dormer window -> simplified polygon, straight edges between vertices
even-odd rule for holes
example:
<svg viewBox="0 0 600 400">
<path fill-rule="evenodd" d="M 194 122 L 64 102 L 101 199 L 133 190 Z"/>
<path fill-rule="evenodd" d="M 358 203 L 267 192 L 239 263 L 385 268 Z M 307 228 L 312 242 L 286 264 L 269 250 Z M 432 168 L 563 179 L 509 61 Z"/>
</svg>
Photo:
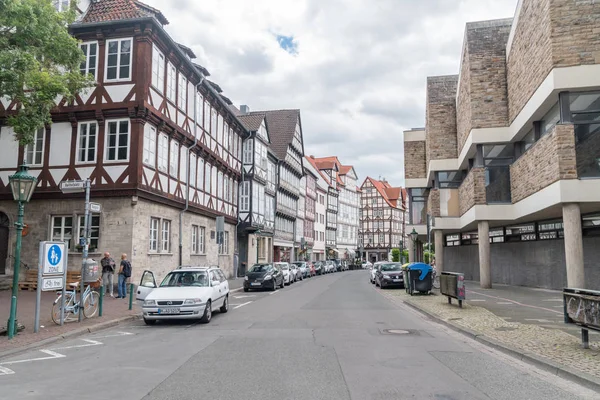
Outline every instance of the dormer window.
<svg viewBox="0 0 600 400">
<path fill-rule="evenodd" d="M 69 8 L 69 6 L 70 0 L 54 0 L 53 3 L 54 6 L 58 12 L 63 12 L 68 10 Z"/>
</svg>

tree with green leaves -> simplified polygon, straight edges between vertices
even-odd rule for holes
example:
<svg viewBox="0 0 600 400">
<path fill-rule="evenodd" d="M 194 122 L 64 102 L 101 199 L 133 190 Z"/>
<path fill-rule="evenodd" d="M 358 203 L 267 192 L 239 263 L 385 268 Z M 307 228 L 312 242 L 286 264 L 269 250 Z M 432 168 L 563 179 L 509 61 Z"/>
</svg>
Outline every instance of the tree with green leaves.
<svg viewBox="0 0 600 400">
<path fill-rule="evenodd" d="M 35 132 L 51 122 L 51 110 L 58 105 L 55 100 L 63 98 L 72 101 L 78 91 L 93 85 L 92 76 L 85 76 L 80 73 L 80 66 L 85 58 L 78 45 L 78 41 L 69 34 L 68 25 L 74 21 L 76 14 L 74 1 L 68 11 L 57 12 L 51 0 L 0 0 L 0 96 L 15 100 L 19 105 L 17 111 L 8 115 L 7 122 L 14 130 L 16 138 L 22 145 L 31 143 Z"/>
<path fill-rule="evenodd" d="M 398 262 L 400 261 L 400 257 L 401 253 L 399 249 L 398 248 L 394 248 L 391 253 L 392 257 L 392 261 L 394 262 Z"/>
</svg>

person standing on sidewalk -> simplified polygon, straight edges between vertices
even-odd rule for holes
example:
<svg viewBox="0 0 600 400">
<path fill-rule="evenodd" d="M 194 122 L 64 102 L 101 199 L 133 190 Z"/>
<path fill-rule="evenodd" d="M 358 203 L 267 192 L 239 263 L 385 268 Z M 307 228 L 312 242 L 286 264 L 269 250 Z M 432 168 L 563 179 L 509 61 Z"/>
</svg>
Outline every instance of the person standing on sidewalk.
<svg viewBox="0 0 600 400">
<path fill-rule="evenodd" d="M 104 252 L 104 258 L 101 259 L 102 273 L 102 284 L 104 287 L 104 294 L 109 293 L 111 297 L 114 297 L 114 281 L 113 279 L 116 266 L 115 262 L 110 256 L 110 252 Z"/>
<path fill-rule="evenodd" d="M 127 290 L 126 285 L 128 279 L 131 275 L 132 268 L 129 260 L 127 260 L 127 254 L 122 254 L 121 259 L 120 268 L 118 278 L 118 294 L 117 298 L 126 298 L 127 294 Z"/>
</svg>

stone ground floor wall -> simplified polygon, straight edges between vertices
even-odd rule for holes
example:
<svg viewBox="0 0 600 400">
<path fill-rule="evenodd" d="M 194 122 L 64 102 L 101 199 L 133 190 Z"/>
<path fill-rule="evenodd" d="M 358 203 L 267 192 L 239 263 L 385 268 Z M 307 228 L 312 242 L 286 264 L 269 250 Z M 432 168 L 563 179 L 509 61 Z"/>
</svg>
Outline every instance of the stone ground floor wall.
<svg viewBox="0 0 600 400">
<path fill-rule="evenodd" d="M 493 283 L 554 289 L 561 290 L 566 284 L 565 249 L 563 240 L 546 240 L 539 241 L 504 243 L 491 244 L 491 270 Z M 464 245 L 453 247 L 444 247 L 444 270 L 450 272 L 460 272 L 465 274 L 465 279 L 479 281 L 479 274 L 478 245 Z M 600 290 L 600 237 L 584 237 L 584 265 L 587 288 Z"/>
</svg>

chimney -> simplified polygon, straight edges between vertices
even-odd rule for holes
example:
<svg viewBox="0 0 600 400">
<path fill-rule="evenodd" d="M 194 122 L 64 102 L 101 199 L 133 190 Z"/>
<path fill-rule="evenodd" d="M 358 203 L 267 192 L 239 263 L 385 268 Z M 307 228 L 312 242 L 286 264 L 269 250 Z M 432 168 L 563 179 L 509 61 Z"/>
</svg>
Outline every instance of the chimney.
<svg viewBox="0 0 600 400">
<path fill-rule="evenodd" d="M 244 115 L 249 114 L 250 110 L 249 106 L 245 105 L 240 105 L 240 112 Z"/>
</svg>

